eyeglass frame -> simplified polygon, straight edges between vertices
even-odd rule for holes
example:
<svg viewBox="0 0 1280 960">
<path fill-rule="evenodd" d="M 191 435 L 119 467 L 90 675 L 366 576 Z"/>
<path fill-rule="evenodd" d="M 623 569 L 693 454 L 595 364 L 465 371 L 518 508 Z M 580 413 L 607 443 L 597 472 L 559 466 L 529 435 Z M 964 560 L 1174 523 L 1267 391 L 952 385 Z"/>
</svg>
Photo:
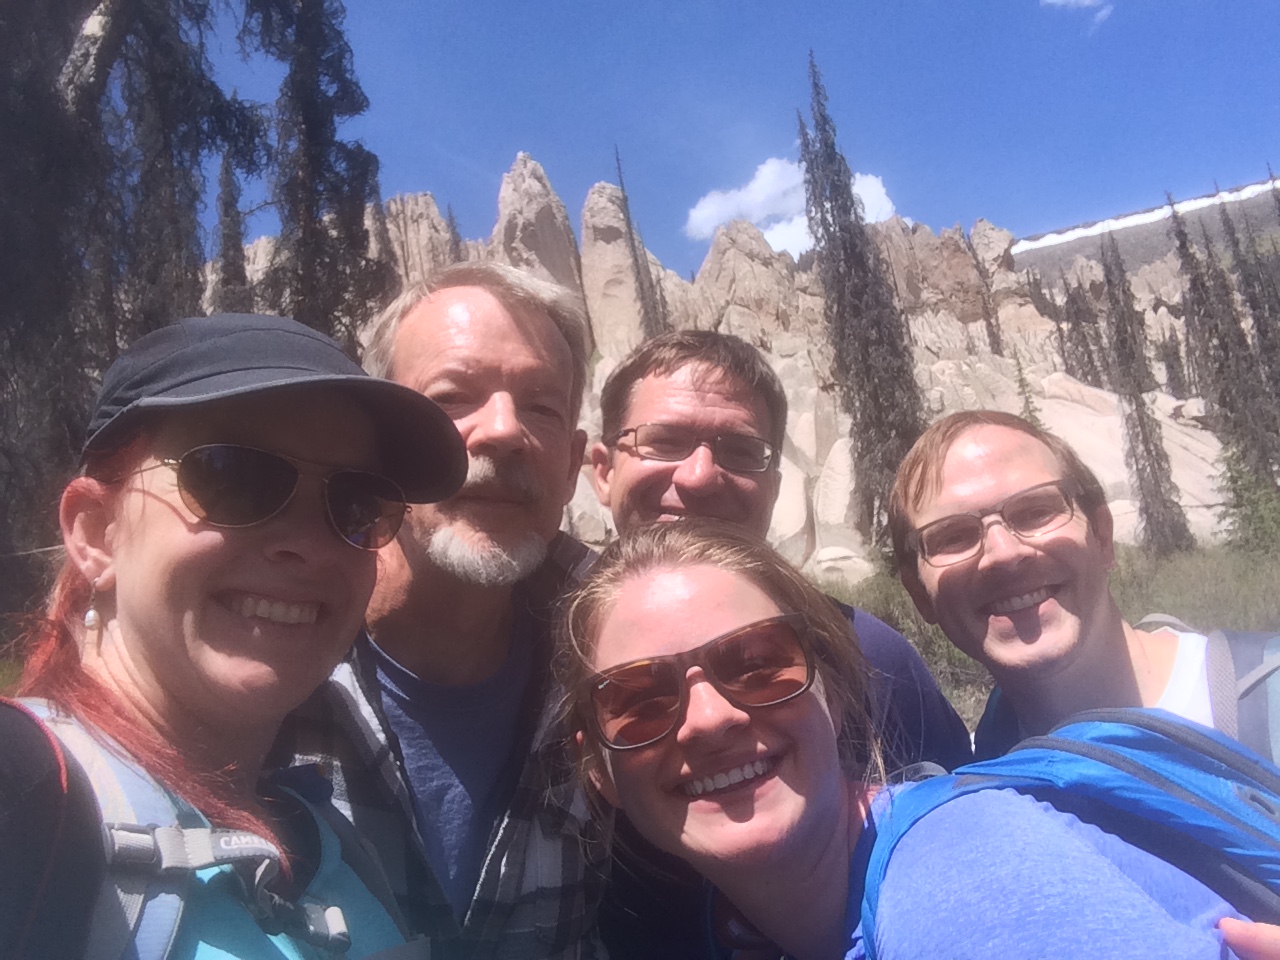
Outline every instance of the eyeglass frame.
<svg viewBox="0 0 1280 960">
<path fill-rule="evenodd" d="M 701 669 L 704 676 L 721 697 L 737 709 L 747 711 L 772 707 L 794 700 L 812 688 L 817 677 L 817 662 L 811 638 L 812 628 L 803 613 L 785 613 L 777 616 L 764 618 L 723 633 L 689 650 L 674 654 L 645 657 L 621 663 L 602 671 L 596 671 L 580 682 L 577 701 L 579 713 L 599 744 L 607 750 L 622 752 L 648 747 L 666 738 L 678 729 L 689 704 L 688 667 L 696 665 Z M 760 626 L 782 622 L 791 626 L 806 666 L 806 679 L 801 687 L 781 699 L 758 705 L 741 704 L 736 696 L 725 690 L 715 672 L 709 669 L 702 654 L 710 647 Z M 617 671 L 642 664 L 674 662 L 678 684 L 679 699 L 669 728 L 654 738 L 636 744 L 616 745 L 605 737 L 595 705 L 594 692 Z"/>
<path fill-rule="evenodd" d="M 776 466 L 779 458 L 779 448 L 768 439 L 752 434 L 733 432 L 719 433 L 709 438 L 697 436 L 695 431 L 689 431 L 695 434 L 694 443 L 683 456 L 676 458 L 668 458 L 642 455 L 637 449 L 635 455 L 641 459 L 667 463 L 679 463 L 691 456 L 699 447 L 704 446 L 710 450 L 714 462 L 723 469 L 734 474 L 760 474 L 767 473 Z M 719 442 L 727 438 L 756 440 L 765 445 L 768 455 L 765 465 L 758 469 L 734 469 L 722 463 L 718 449 Z M 686 429 L 675 424 L 648 422 L 623 429 L 604 439 L 605 446 L 619 448 L 619 441 L 628 435 L 648 427 L 662 427 L 681 430 Z"/>
<path fill-rule="evenodd" d="M 1009 495 L 991 507 L 980 511 L 970 511 L 950 514 L 913 529 L 907 533 L 904 544 L 908 550 L 928 565 L 937 569 L 953 566 L 983 555 L 986 537 L 991 525 L 986 522 L 991 517 L 996 516 L 1001 526 L 1020 541 L 1024 542 L 1060 530 L 1073 520 L 1079 507 L 1078 499 L 1079 488 L 1076 482 L 1068 478 L 1059 478 L 1030 486 Z M 1067 518 L 1060 524 L 1036 534 L 1024 535 L 1017 532 L 1008 522 L 1003 512 L 1009 502 L 1029 493 L 1048 487 L 1057 487 L 1068 507 Z M 976 548 L 973 552 L 944 563 L 934 563 L 920 548 L 923 532 L 933 527 L 959 517 L 973 517 L 978 520 L 981 529 Z"/>
<path fill-rule="evenodd" d="M 334 517 L 328 494 L 330 478 L 338 474 L 351 473 L 372 476 L 386 482 L 401 495 L 397 501 L 403 505 L 403 512 L 387 543 L 393 541 L 410 509 L 403 490 L 396 481 L 375 471 L 326 464 L 295 457 L 247 444 L 224 442 L 211 442 L 193 446 L 176 457 L 162 457 L 152 464 L 133 470 L 130 475 L 137 475 L 162 467 L 173 468 L 175 486 L 182 504 L 195 515 L 200 522 L 215 528 L 231 530 L 248 529 L 268 522 L 281 514 L 296 497 L 300 480 L 304 474 L 319 477 L 323 488 L 322 502 L 325 518 L 331 530 L 340 540 L 356 549 L 372 552 L 378 551 L 382 546 L 368 547 L 355 543 L 342 534 Z M 266 516 L 248 523 L 238 524 L 219 523 L 202 514 L 203 506 L 197 510 L 188 499 L 189 493 L 182 484 L 180 471 L 182 460 L 195 451 L 211 447 L 236 447 L 284 460 L 292 465 L 296 472 L 294 485 L 286 499 Z M 304 471 L 301 466 L 323 469 Z"/>
</svg>

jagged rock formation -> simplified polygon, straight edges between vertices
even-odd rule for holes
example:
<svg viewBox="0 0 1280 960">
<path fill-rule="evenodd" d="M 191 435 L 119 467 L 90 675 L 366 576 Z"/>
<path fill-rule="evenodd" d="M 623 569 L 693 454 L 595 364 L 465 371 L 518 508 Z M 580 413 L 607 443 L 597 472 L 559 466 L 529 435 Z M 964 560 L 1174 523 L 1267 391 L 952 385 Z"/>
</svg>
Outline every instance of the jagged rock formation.
<svg viewBox="0 0 1280 960">
<path fill-rule="evenodd" d="M 447 223 L 431 194 L 415 194 L 393 197 L 385 203 L 385 218 L 391 242 L 390 256 L 398 272 L 406 283 L 421 281 L 450 260 L 450 233 Z M 382 253 L 375 250 L 375 255 Z"/>
<path fill-rule="evenodd" d="M 1104 481 L 1116 516 L 1118 537 L 1132 542 L 1136 517 L 1123 460 L 1120 416 L 1115 395 L 1080 384 L 1062 373 L 1053 324 L 1033 306 L 1011 233 L 979 219 L 967 237 L 959 226 L 936 233 L 895 217 L 872 227 L 910 326 L 918 379 L 931 414 L 983 407 L 1019 411 L 1014 356 L 1021 360 L 1045 424 L 1068 440 Z M 769 536 L 789 558 L 815 572 L 857 580 L 873 569 L 850 517 L 852 477 L 848 418 L 839 410 L 823 318 L 821 285 L 811 265 L 772 250 L 756 226 L 736 221 L 719 228 L 693 282 L 665 269 L 650 253 L 649 264 L 676 327 L 719 329 L 745 338 L 767 352 L 787 391 L 791 409 L 783 454 L 781 492 Z M 464 243 L 466 258 L 500 260 L 580 291 L 590 315 L 596 358 L 582 423 L 595 440 L 600 432 L 597 396 L 605 377 L 641 338 L 641 314 L 617 187 L 603 182 L 592 187 L 582 208 L 580 248 L 565 209 L 540 165 L 522 152 L 502 181 L 496 224 L 489 239 Z M 1217 535 L 1219 443 L 1195 418 L 1197 400 L 1181 404 L 1159 392 L 1153 398 L 1192 531 L 1203 539 Z M 392 259 L 405 281 L 419 280 L 448 261 L 448 231 L 436 202 L 428 193 L 395 197 L 385 204 Z M 1180 327 L 1181 282 L 1174 258 L 1151 257 L 1129 274 L 1152 340 Z M 599 542 L 611 535 L 609 519 L 594 499 L 585 470 L 564 525 L 583 539 Z M 1076 255 L 1058 269 L 1102 296 L 1102 270 L 1094 260 Z M 263 238 L 247 249 L 249 276 L 260 276 L 270 256 L 271 241 Z M 985 324 L 989 316 L 999 324 L 1004 356 L 991 353 Z M 1057 271 L 1043 275 L 1047 288 L 1058 283 Z"/>
<path fill-rule="evenodd" d="M 581 265 L 577 245 L 566 209 L 552 187 L 542 167 L 527 154 L 519 153 L 510 171 L 503 176 L 498 199 L 499 216 L 489 240 L 488 253 L 490 258 L 526 270 L 574 290 L 581 290 Z"/>
</svg>

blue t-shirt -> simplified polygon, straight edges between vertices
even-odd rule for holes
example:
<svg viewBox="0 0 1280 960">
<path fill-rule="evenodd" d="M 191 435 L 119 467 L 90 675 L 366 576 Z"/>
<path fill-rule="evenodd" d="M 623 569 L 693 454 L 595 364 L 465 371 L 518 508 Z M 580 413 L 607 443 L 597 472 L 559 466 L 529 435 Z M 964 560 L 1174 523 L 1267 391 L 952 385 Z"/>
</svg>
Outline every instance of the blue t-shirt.
<svg viewBox="0 0 1280 960">
<path fill-rule="evenodd" d="M 523 757 L 513 758 L 523 698 L 531 676 L 533 644 L 528 617 L 517 613 L 509 655 L 495 674 L 476 685 L 454 686 L 425 682 L 402 667 L 371 642 L 385 716 L 400 743 L 406 775 L 414 798 L 416 819 L 431 867 L 459 921 L 463 921 L 476 889 L 495 820 L 503 813 L 516 782 Z"/>
<path fill-rule="evenodd" d="M 1077 960 L 1082 957 L 1206 960 L 1235 956 L 1225 949 L 1215 925 L 1223 917 L 1240 915 L 1209 888 L 1171 865 L 1075 817 L 1012 790 L 994 788 L 959 797 L 929 813 L 907 832 L 894 852 L 881 887 L 877 915 L 877 955 L 884 960 L 942 957 L 957 960 L 999 957 Z M 862 878 L 850 876 L 848 960 L 865 957 L 860 919 Z M 890 814 L 893 794 L 912 785 L 882 791 L 872 804 L 872 816 L 879 820 Z"/>
</svg>

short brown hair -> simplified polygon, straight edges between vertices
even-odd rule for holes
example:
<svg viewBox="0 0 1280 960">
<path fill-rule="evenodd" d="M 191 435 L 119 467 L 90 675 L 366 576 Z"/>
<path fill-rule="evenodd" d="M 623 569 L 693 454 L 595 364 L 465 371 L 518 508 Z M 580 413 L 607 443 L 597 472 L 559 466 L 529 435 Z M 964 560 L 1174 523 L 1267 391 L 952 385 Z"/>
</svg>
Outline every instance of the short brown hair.
<svg viewBox="0 0 1280 960">
<path fill-rule="evenodd" d="M 710 330 L 681 330 L 664 333 L 643 342 L 624 358 L 608 377 L 601 392 L 602 436 L 607 440 L 624 428 L 623 419 L 627 413 L 635 385 L 649 376 L 669 376 L 688 366 L 700 366 L 731 381 L 763 399 L 771 421 L 767 438 L 780 451 L 785 435 L 787 415 L 787 399 L 781 382 L 758 348 L 735 336 Z"/>
<path fill-rule="evenodd" d="M 478 287 L 489 293 L 508 311 L 532 310 L 547 315 L 568 345 L 571 357 L 571 414 L 575 426 L 581 408 L 586 378 L 588 331 L 588 320 L 580 296 L 560 285 L 534 277 L 513 267 L 489 261 L 476 261 L 449 265 L 427 279 L 410 285 L 372 321 L 363 361 L 365 369 L 372 375 L 388 379 L 393 366 L 395 342 L 400 324 L 422 301 L 440 290 L 461 287 Z"/>
<path fill-rule="evenodd" d="M 593 670 L 592 657 L 600 629 L 626 581 L 658 569 L 708 565 L 746 577 L 785 611 L 803 614 L 810 628 L 817 669 L 835 716 L 842 717 L 838 738 L 840 763 L 847 774 L 883 780 L 883 760 L 868 706 L 869 669 L 849 623 L 838 607 L 766 543 L 735 525 L 709 519 L 689 517 L 677 522 L 661 522 L 632 529 L 608 546 L 576 592 L 570 597 L 560 625 L 560 655 L 555 659 L 567 700 L 565 718 L 586 744 L 585 764 L 589 764 L 598 748 L 591 725 L 583 722 L 585 705 L 576 701 Z"/>
<path fill-rule="evenodd" d="M 943 462 L 952 445 L 966 431 L 981 426 L 1002 427 L 1028 435 L 1048 448 L 1062 469 L 1064 478 L 1073 482 L 1078 505 L 1090 524 L 1107 501 L 1099 479 L 1067 443 L 1055 435 L 1019 416 L 995 410 L 974 410 L 953 413 L 932 424 L 914 444 L 898 468 L 888 503 L 888 524 L 892 538 L 895 556 L 900 568 L 914 560 L 905 541 L 913 527 L 909 514 L 941 488 Z"/>
</svg>

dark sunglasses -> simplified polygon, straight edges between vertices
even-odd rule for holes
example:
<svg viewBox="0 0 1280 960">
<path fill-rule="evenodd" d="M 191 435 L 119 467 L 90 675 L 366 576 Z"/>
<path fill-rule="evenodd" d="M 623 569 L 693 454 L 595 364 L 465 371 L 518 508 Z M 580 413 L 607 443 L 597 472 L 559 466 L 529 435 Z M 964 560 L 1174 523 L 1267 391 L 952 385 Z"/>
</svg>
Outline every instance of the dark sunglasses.
<svg viewBox="0 0 1280 960">
<path fill-rule="evenodd" d="M 215 527 L 237 528 L 253 526 L 270 520 L 286 507 L 297 489 L 301 466 L 326 467 L 246 446 L 231 444 L 207 444 L 190 449 L 179 458 L 161 461 L 176 470 L 178 491 L 186 507 L 201 520 Z M 374 550 L 391 542 L 404 520 L 406 504 L 402 490 L 394 481 L 374 473 L 348 469 L 332 469 L 321 473 L 327 517 L 333 530 L 344 540 L 359 549 Z"/>
<path fill-rule="evenodd" d="M 943 567 L 959 563 L 979 555 L 984 548 L 989 517 L 997 517 L 1004 527 L 1019 539 L 1026 540 L 1042 536 L 1062 528 L 1074 518 L 1074 484 L 1065 480 L 1055 480 L 1033 486 L 1017 492 L 987 510 L 944 517 L 910 532 L 906 539 L 906 548 L 917 552 L 930 566 Z"/>
<path fill-rule="evenodd" d="M 776 460 L 777 451 L 769 441 L 753 435 L 737 433 L 725 433 L 709 437 L 701 437 L 697 432 L 677 425 L 652 423 L 625 429 L 608 438 L 607 445 L 618 446 L 620 441 L 630 435 L 635 453 L 639 458 L 667 462 L 685 461 L 699 446 L 706 445 L 711 449 L 714 462 L 727 471 L 735 473 L 760 473 L 768 471 Z"/>
<path fill-rule="evenodd" d="M 802 614 L 788 614 L 752 623 L 683 653 L 649 658 L 618 665 L 593 676 L 585 682 L 582 702 L 588 702 L 591 722 L 602 744 L 610 750 L 629 750 L 651 745 L 676 729 L 687 705 L 688 689 L 686 678 L 689 667 L 697 664 L 720 695 L 740 710 L 774 706 L 799 696 L 811 686 L 814 676 L 813 661 L 807 641 L 808 627 Z"/>
</svg>

